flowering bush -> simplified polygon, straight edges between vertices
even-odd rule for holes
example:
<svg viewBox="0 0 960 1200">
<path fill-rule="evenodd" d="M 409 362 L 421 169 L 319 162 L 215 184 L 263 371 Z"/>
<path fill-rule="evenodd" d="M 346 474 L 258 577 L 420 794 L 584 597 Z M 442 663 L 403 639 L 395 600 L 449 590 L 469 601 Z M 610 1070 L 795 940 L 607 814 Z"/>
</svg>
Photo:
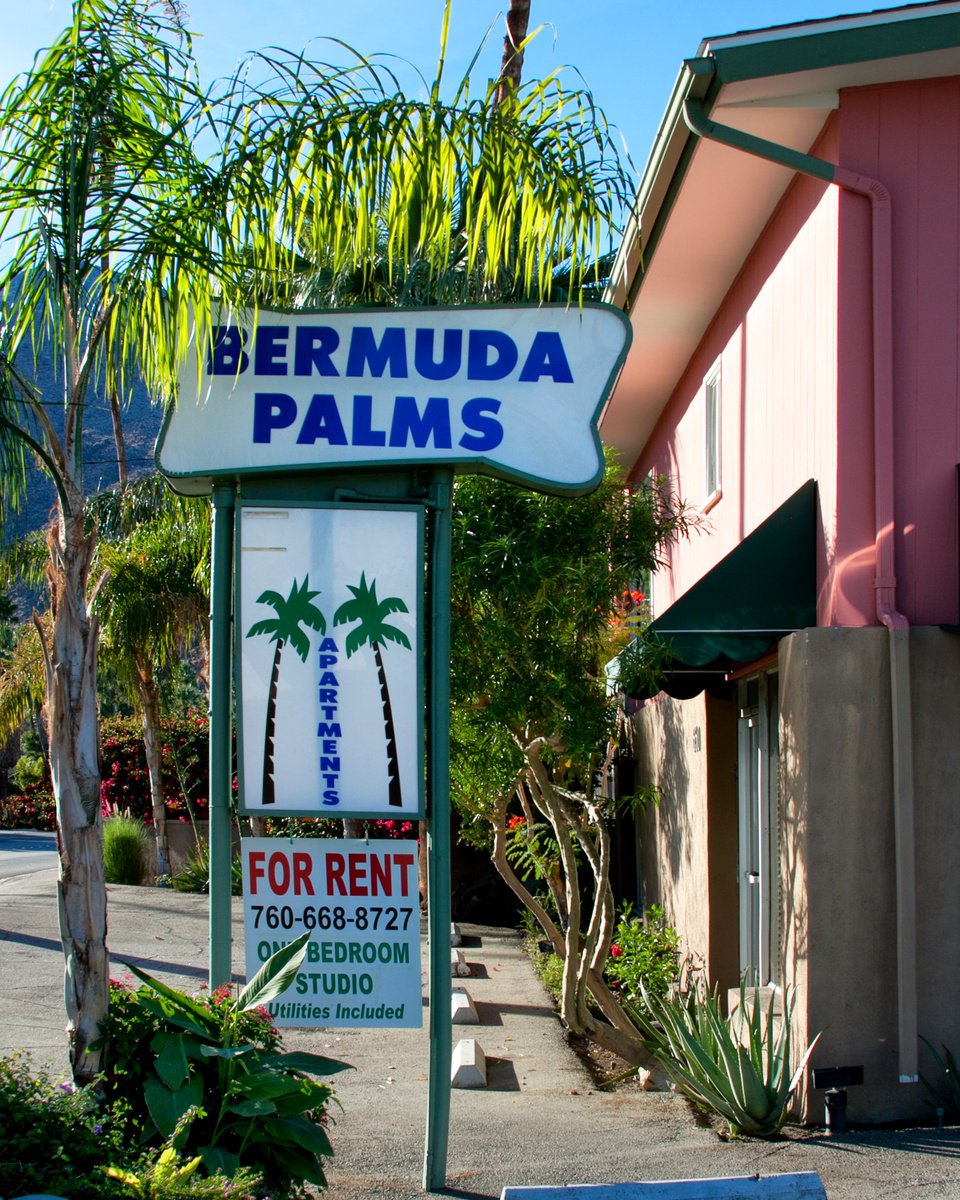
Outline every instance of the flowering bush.
<svg viewBox="0 0 960 1200">
<path fill-rule="evenodd" d="M 102 1116 L 91 1094 L 54 1081 L 43 1071 L 31 1072 L 29 1057 L 18 1052 L 0 1062 L 0 1196 L 19 1196 L 26 1192 L 51 1193 L 66 1197 L 118 1197 L 129 1193 L 100 1174 L 100 1165 L 121 1158 L 119 1138 Z"/>
<path fill-rule="evenodd" d="M 639 1001 L 642 983 L 648 993 L 656 997 L 665 997 L 678 977 L 680 968 L 679 956 L 680 938 L 674 929 L 667 924 L 664 909 L 652 904 L 646 912 L 646 921 L 633 914 L 628 904 L 621 912 L 603 975 L 612 989 L 631 1001 Z"/>
<path fill-rule="evenodd" d="M 40 782 L 27 785 L 21 793 L 9 796 L 0 801 L 0 829 L 22 829 L 46 831 L 53 831 L 56 827 L 56 809 L 54 797 L 47 782 Z"/>
<path fill-rule="evenodd" d="M 167 819 L 190 820 L 190 806 L 197 819 L 206 819 L 208 808 L 208 716 L 199 710 L 189 710 L 182 715 L 161 721 L 161 776 Z M 147 824 L 153 823 L 149 778 L 140 720 L 132 717 L 113 717 L 102 721 L 100 735 L 101 775 L 101 800 L 105 814 L 115 807 L 143 820 Z"/>
</svg>

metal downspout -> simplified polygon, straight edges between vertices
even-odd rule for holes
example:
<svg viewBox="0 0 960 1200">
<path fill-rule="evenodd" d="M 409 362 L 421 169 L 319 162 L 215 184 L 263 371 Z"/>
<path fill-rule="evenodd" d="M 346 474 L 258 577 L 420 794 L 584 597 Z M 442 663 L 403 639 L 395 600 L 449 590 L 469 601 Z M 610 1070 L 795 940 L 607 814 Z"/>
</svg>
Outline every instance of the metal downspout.
<svg viewBox="0 0 960 1200">
<path fill-rule="evenodd" d="M 882 183 L 824 160 L 710 120 L 701 100 L 688 96 L 683 108 L 686 125 L 695 135 L 772 162 L 866 197 L 872 206 L 872 315 L 874 426 L 876 615 L 889 632 L 897 910 L 899 1082 L 918 1082 L 918 1042 L 916 877 L 913 750 L 909 621 L 896 607 L 895 550 L 893 356 L 892 204 L 889 191 Z M 711 72 L 714 64 L 701 58 L 688 64 L 696 75 Z"/>
</svg>

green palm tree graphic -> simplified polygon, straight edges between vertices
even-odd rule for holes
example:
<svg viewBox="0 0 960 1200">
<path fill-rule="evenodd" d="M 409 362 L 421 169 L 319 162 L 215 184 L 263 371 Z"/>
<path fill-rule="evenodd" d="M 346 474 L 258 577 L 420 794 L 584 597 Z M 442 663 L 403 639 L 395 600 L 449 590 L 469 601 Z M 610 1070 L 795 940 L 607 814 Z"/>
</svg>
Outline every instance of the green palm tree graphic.
<svg viewBox="0 0 960 1200">
<path fill-rule="evenodd" d="M 277 616 L 256 622 L 248 631 L 247 637 L 269 634 L 276 643 L 269 688 L 264 743 L 262 801 L 263 805 L 275 803 L 275 788 L 274 769 L 276 710 L 280 661 L 284 643 L 289 642 L 304 663 L 308 658 L 311 642 L 301 626 L 305 625 L 322 634 L 326 632 L 326 621 L 322 612 L 311 601 L 321 592 L 309 590 L 309 577 L 305 576 L 302 584 L 293 583 L 289 596 L 285 600 L 280 593 L 267 589 L 258 598 L 256 603 L 271 605 L 275 610 Z"/>
<path fill-rule="evenodd" d="M 411 643 L 405 633 L 386 622 L 386 617 L 395 612 L 409 612 L 407 605 L 398 597 L 389 597 L 381 601 L 377 599 L 375 579 L 368 586 L 363 571 L 359 585 L 346 585 L 353 597 L 338 608 L 334 616 L 334 626 L 350 622 L 357 622 L 357 626 L 346 637 L 345 648 L 348 659 L 356 651 L 367 644 L 372 646 L 377 667 L 388 759 L 388 802 L 390 806 L 402 807 L 402 798 L 394 721 L 387 682 L 380 647 L 382 642 L 391 641 L 411 650 Z"/>
</svg>

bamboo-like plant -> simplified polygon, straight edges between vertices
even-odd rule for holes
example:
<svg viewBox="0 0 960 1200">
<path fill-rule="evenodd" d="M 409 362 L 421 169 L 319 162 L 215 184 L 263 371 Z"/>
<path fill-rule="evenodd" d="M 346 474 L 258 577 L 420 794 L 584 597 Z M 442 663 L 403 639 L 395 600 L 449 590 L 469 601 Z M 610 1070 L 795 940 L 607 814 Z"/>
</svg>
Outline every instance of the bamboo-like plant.
<svg viewBox="0 0 960 1200">
<path fill-rule="evenodd" d="M 741 1135 L 769 1138 L 778 1135 L 786 1120 L 793 1095 L 820 1034 L 815 1037 L 792 1069 L 792 998 L 785 993 L 782 1014 L 776 1013 L 774 995 L 765 1009 L 760 1004 L 748 1005 L 745 984 L 741 984 L 739 1005 L 730 1016 L 723 1016 L 717 988 L 660 998 L 640 983 L 641 1000 L 630 1012 L 650 1052 L 657 1058 L 679 1091 L 699 1107 L 726 1120 L 731 1138 Z"/>
</svg>

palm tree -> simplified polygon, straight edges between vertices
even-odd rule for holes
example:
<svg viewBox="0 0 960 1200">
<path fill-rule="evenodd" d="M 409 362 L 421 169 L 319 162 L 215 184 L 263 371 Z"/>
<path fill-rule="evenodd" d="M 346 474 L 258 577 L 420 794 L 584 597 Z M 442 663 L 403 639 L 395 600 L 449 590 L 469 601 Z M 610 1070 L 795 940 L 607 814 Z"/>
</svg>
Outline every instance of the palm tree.
<svg viewBox="0 0 960 1200">
<path fill-rule="evenodd" d="M 280 663 L 283 646 L 288 640 L 303 662 L 307 660 L 311 643 L 300 625 L 305 625 L 322 634 L 327 630 L 324 615 L 311 601 L 321 592 L 309 589 L 309 577 L 305 576 L 301 586 L 294 580 L 289 596 L 285 600 L 280 593 L 267 589 L 258 598 L 257 603 L 271 605 L 277 616 L 256 622 L 247 632 L 247 637 L 269 634 L 270 640 L 276 643 L 270 679 L 266 717 L 263 761 L 262 804 L 275 804 L 275 766 L 274 762 L 276 715 Z"/>
<path fill-rule="evenodd" d="M 401 789 L 394 719 L 380 646 L 382 642 L 390 641 L 409 649 L 412 643 L 403 631 L 387 623 L 386 618 L 393 613 L 409 611 L 404 601 L 397 596 L 378 601 L 375 579 L 368 586 L 363 571 L 358 586 L 346 585 L 354 598 L 344 602 L 334 614 L 334 626 L 355 621 L 357 626 L 346 637 L 345 648 L 348 659 L 360 648 L 369 643 L 374 652 L 381 698 L 388 764 L 388 801 L 391 806 L 402 807 L 403 800 Z"/>
<path fill-rule="evenodd" d="M 114 503 L 140 517 L 132 529 L 121 536 L 101 542 L 97 565 L 106 573 L 106 584 L 99 590 L 97 612 L 102 628 L 101 652 L 115 677 L 130 691 L 140 712 L 149 781 L 159 875 L 167 875 L 170 869 L 165 802 L 162 785 L 161 707 L 157 673 L 179 661 L 186 646 L 204 642 L 209 605 L 208 568 L 209 544 L 209 504 L 202 498 L 176 496 L 163 483 L 158 490 L 155 477 L 149 477 L 118 497 Z M 110 529 L 110 514 L 102 512 L 101 531 Z M 144 512 L 145 501 L 153 500 L 153 508 Z"/>
<path fill-rule="evenodd" d="M 556 267 L 568 262 L 575 280 L 584 277 L 633 190 L 590 96 L 564 89 L 557 74 L 517 92 L 509 106 L 471 97 L 466 77 L 450 104 L 439 98 L 451 0 L 444 7 L 440 63 L 429 97 L 405 97 L 387 68 L 357 55 L 346 68 L 275 50 L 243 64 L 217 95 L 202 89 L 177 4 L 155 5 L 146 0 L 73 0 L 71 25 L 0 96 L 0 232 L 10 256 L 0 271 L 0 479 L 5 507 L 23 497 L 29 462 L 38 461 L 56 485 L 57 503 L 47 538 L 50 633 L 42 638 L 52 781 L 57 803 L 60 856 L 58 897 L 71 1063 L 78 1082 L 96 1075 L 100 1053 L 90 1050 L 107 1007 L 106 896 L 102 867 L 96 687 L 98 646 L 96 530 L 87 523 L 89 423 L 83 417 L 94 386 L 123 401 L 137 375 L 161 403 L 176 403 L 177 377 L 194 329 L 202 358 L 223 307 L 274 303 L 299 293 L 305 261 L 330 281 L 325 304 L 337 304 L 343 279 L 369 280 L 381 263 L 394 300 L 411 303 L 491 300 L 518 292 L 549 299 Z M 31 353 L 49 352 L 60 365 L 59 400 L 28 377 Z"/>
</svg>

